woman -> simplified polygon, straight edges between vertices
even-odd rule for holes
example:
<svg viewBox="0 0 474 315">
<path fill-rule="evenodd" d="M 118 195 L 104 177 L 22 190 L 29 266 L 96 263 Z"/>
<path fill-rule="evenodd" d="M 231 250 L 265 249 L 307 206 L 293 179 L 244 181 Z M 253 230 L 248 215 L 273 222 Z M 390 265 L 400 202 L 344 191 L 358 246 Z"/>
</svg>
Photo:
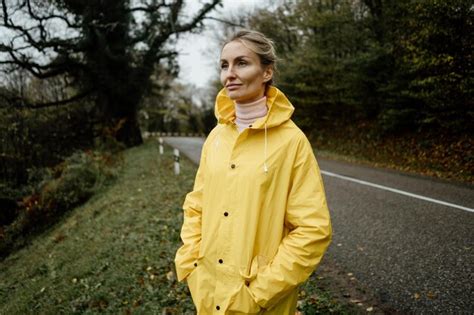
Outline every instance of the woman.
<svg viewBox="0 0 474 315">
<path fill-rule="evenodd" d="M 218 124 L 210 133 L 204 144 L 193 191 L 187 195 L 184 204 L 184 220 L 181 233 L 183 244 L 177 251 L 175 260 L 178 280 L 186 279 L 198 314 L 294 314 L 297 300 L 298 285 L 307 279 L 320 261 L 331 239 L 331 224 L 320 172 L 309 142 L 304 134 L 290 119 L 294 108 L 284 94 L 271 84 L 276 58 L 272 42 L 261 33 L 246 30 L 236 33 L 223 47 L 221 54 L 221 81 L 224 87 L 217 96 L 215 107 Z"/>
</svg>

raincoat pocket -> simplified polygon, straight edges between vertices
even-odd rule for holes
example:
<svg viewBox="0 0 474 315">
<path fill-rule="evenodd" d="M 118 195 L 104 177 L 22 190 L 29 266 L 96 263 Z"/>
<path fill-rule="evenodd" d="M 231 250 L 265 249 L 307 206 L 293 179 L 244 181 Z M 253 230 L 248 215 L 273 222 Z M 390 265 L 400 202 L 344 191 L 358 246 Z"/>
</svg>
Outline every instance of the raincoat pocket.
<svg viewBox="0 0 474 315">
<path fill-rule="evenodd" d="M 255 302 L 249 292 L 249 288 L 246 285 L 242 284 L 238 292 L 231 298 L 230 303 L 228 308 L 229 314 L 258 314 L 261 310 L 260 306 Z"/>
<path fill-rule="evenodd" d="M 240 274 L 244 280 L 248 283 L 254 280 L 261 269 L 265 267 L 269 264 L 269 260 L 268 257 L 262 255 L 258 255 L 254 257 L 253 258 L 249 269 L 247 272 L 241 271 L 240 270 Z"/>
</svg>

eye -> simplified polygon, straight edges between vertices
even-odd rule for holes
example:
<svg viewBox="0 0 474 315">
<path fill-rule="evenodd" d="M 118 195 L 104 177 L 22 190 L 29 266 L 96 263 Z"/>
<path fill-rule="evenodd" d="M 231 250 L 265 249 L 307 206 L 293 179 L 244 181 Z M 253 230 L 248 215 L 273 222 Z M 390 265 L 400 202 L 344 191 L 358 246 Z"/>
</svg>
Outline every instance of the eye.
<svg viewBox="0 0 474 315">
<path fill-rule="evenodd" d="M 237 65 L 239 66 L 243 66 L 247 65 L 247 62 L 246 62 L 242 60 L 240 61 L 239 61 Z"/>
<path fill-rule="evenodd" d="M 227 63 L 222 63 L 220 66 L 221 69 L 227 69 L 228 65 Z"/>
</svg>

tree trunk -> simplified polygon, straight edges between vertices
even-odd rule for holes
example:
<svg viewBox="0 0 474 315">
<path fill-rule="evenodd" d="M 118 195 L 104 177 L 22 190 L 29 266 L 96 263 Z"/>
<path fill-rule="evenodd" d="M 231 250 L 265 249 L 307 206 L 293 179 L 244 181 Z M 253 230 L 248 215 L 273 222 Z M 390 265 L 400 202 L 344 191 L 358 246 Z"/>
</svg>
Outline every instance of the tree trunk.
<svg viewBox="0 0 474 315">
<path fill-rule="evenodd" d="M 141 132 L 136 115 L 131 115 L 127 117 L 120 118 L 125 120 L 121 128 L 117 132 L 116 136 L 116 140 L 126 145 L 126 147 L 131 147 L 139 145 L 143 143 L 143 138 L 142 140 Z"/>
</svg>

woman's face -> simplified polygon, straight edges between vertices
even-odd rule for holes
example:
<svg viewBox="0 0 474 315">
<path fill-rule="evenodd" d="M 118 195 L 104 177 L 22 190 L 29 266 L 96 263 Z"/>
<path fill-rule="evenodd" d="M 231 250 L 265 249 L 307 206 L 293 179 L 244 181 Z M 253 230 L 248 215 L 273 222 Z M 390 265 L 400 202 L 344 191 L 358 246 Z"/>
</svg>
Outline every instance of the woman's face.
<svg viewBox="0 0 474 315">
<path fill-rule="evenodd" d="M 264 96 L 265 88 L 265 83 L 271 79 L 273 73 L 271 67 L 263 68 L 261 64 L 260 59 L 257 54 L 252 51 L 239 41 L 232 41 L 224 46 L 221 53 L 221 59 L 220 63 L 221 69 L 220 76 L 221 82 L 226 89 L 228 96 L 233 100 L 240 103 L 248 103 L 259 99 Z"/>
</svg>

